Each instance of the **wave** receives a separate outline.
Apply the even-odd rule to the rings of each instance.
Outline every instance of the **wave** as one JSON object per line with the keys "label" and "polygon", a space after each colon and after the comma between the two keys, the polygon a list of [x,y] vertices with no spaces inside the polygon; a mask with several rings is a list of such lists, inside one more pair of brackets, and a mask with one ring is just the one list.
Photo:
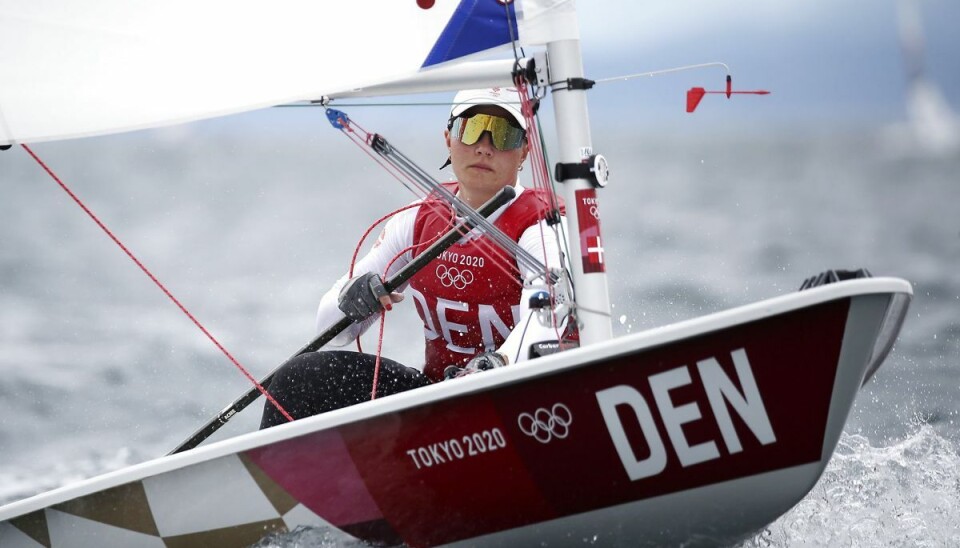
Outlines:
{"label": "wave", "polygon": [[930,423],[919,424],[916,431],[901,442],[885,447],[873,447],[865,436],[844,434],[840,439],[837,450],[817,485],[798,505],[740,547],[823,546],[960,546],[960,524],[956,517],[960,507],[960,457],[957,446],[937,433]]}

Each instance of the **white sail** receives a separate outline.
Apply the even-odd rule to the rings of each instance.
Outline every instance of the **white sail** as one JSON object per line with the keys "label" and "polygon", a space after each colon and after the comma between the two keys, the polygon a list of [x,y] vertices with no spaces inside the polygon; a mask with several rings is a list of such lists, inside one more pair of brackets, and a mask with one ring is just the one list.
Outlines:
{"label": "white sail", "polygon": [[[246,0],[169,1],[101,0],[94,2],[0,0],[0,144],[73,138],[166,125],[239,112],[401,79],[508,45],[514,31],[522,47],[577,37],[577,26],[564,20],[574,16],[572,0],[479,1],[475,0],[353,0],[342,2],[296,0],[268,3]],[[516,21],[516,25],[502,25],[507,16]]]}

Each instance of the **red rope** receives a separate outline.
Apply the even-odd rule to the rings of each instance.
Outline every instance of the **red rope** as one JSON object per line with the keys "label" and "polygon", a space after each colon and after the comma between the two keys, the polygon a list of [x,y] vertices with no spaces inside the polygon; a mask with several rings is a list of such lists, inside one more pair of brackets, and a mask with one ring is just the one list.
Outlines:
{"label": "red rope", "polygon": [[372,383],[371,395],[370,397],[371,401],[376,399],[376,393],[378,385],[382,353],[382,349],[385,327],[386,310],[381,310],[380,326],[379,328],[378,343],[375,361],[375,365]]}
{"label": "red rope", "polygon": [[[420,204],[412,204],[398,209],[388,214],[383,216],[370,225],[360,238],[354,250],[350,263],[347,276],[348,279],[352,278],[357,258],[363,244],[367,237],[380,223],[405,210],[415,207]],[[358,352],[363,352],[360,337],[357,337],[356,342]]]}
{"label": "red rope", "polygon": [[[516,82],[521,102],[521,110],[524,116],[528,130],[528,142],[530,146],[531,166],[531,174],[535,187],[543,190],[548,198],[550,203],[544,203],[540,209],[541,213],[552,213],[552,209],[557,209],[559,214],[559,202],[553,187],[550,183],[550,176],[534,112],[533,103],[529,95],[529,86],[525,79],[518,77]],[[550,268],[546,254],[546,236],[540,224],[541,245],[544,251],[544,264],[546,268],[545,278],[550,299],[552,314],[552,324],[559,340],[561,340],[557,318],[555,314],[556,304],[556,289],[549,276]]]}
{"label": "red rope", "polygon": [[[362,247],[364,242],[371,232],[381,223],[391,218],[395,215],[406,210],[422,206],[428,206],[438,211],[440,207],[446,205],[439,202],[430,200],[410,204],[395,210],[383,216],[370,225],[360,238],[356,246],[352,255],[347,275],[348,279],[353,277],[357,257]],[[447,206],[445,209],[449,211],[451,215],[451,224],[455,221],[455,213],[452,207]],[[358,352],[363,352],[360,338],[358,337],[356,341]],[[397,258],[396,256],[390,263],[389,267]],[[404,250],[404,253],[408,250],[415,248],[416,246]],[[385,279],[387,274],[386,270],[383,275]]]}
{"label": "red rope", "polygon": [[256,387],[281,413],[289,421],[293,421],[293,418],[282,406],[221,344],[142,263],[68,187],[26,144],[21,144],[22,147],[81,208],[149,278],[201,331]]}
{"label": "red rope", "polygon": [[[382,310],[381,317],[377,349],[371,395],[371,400],[376,398],[381,360],[384,334],[386,311]],[[402,250],[389,261],[384,270],[384,277],[398,259],[407,253],[422,247],[428,247],[441,238],[443,234],[439,233],[430,240],[408,246]],[[455,214],[450,223],[455,223]],[[466,234],[462,230],[460,234]],[[453,212],[452,208],[449,209]]]}
{"label": "red rope", "polygon": [[[358,241],[351,259],[350,266],[348,273],[348,278],[352,278],[358,254],[365,240],[369,235],[379,224],[404,211],[423,205],[432,205],[425,202],[416,202],[397,209],[381,217],[371,224]],[[452,211],[452,208],[447,208],[451,211]]]}

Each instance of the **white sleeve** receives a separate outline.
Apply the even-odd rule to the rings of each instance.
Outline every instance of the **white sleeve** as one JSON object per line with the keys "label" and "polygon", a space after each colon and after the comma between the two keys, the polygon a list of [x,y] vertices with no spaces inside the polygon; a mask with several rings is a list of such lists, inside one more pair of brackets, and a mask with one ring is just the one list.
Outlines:
{"label": "white sleeve", "polygon": [[[372,249],[355,264],[353,275],[357,276],[369,272],[374,272],[387,279],[408,263],[412,257],[411,251],[404,251],[411,246],[413,238],[413,228],[418,208],[412,208],[394,215],[385,225]],[[338,307],[339,292],[349,279],[345,273],[323,296],[318,307],[316,322],[317,331],[319,334],[345,317]],[[361,335],[380,318],[378,313],[363,322],[352,325],[332,340],[328,345],[337,346],[345,346]],[[384,271],[391,260],[402,251],[402,256],[394,262],[384,277]],[[402,292],[406,285],[397,290]]]}
{"label": "white sleeve", "polygon": [[[528,269],[521,267],[521,273],[525,281],[532,274],[540,274],[541,278],[531,287],[524,287],[520,297],[518,323],[497,351],[508,357],[508,363],[515,363],[529,359],[529,349],[532,344],[545,341],[557,341],[565,326],[564,322],[557,326],[542,324],[536,316],[536,311],[531,311],[529,303],[531,297],[540,291],[546,290],[542,277],[542,272],[535,273]],[[525,230],[518,241],[519,246],[550,268],[561,268],[561,252],[557,235],[552,227],[548,226],[545,220]],[[562,225],[566,232],[566,218],[562,217]]]}

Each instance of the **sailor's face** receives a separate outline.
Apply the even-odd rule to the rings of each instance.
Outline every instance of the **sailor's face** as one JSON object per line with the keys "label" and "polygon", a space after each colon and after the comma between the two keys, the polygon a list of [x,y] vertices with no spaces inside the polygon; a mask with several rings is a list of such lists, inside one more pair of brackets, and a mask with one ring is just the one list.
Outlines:
{"label": "sailor's face", "polygon": [[[450,154],[451,165],[458,182],[465,188],[491,194],[506,186],[515,185],[518,170],[527,156],[528,148],[526,141],[517,149],[500,151],[494,146],[490,132],[484,132],[478,141],[471,145],[464,144],[447,130],[444,135]],[[511,116],[502,108],[489,105],[475,106],[470,113],[487,114],[507,118]]]}

